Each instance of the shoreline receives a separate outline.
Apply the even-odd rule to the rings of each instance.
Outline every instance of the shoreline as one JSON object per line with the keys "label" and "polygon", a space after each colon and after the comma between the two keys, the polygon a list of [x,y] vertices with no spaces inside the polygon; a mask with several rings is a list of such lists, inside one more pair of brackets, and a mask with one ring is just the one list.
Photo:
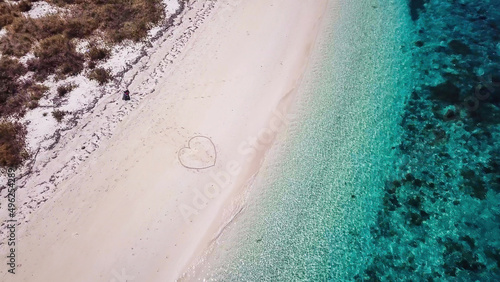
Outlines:
{"label": "shoreline", "polygon": [[[213,254],[201,264],[192,277],[216,281],[304,280],[319,281],[352,279],[359,265],[370,257],[365,253],[370,242],[364,236],[375,216],[373,211],[377,208],[379,191],[384,184],[381,176],[372,169],[359,164],[367,156],[391,156],[391,147],[397,134],[385,134],[396,128],[400,101],[399,92],[407,93],[400,83],[396,68],[406,63],[394,64],[394,59],[400,60],[399,44],[394,44],[393,29],[384,29],[379,21],[389,18],[396,19],[395,6],[391,4],[374,7],[367,1],[359,2],[337,1],[330,3],[332,17],[324,20],[327,28],[319,39],[309,67],[299,91],[300,100],[290,109],[295,119],[287,131],[277,139],[261,168],[262,173],[257,176],[248,195],[246,209],[226,229],[225,233],[219,237]],[[391,11],[390,17],[380,17],[389,7]],[[390,44],[384,44],[387,38]]]}
{"label": "shoreline", "polygon": [[[180,281],[186,281],[192,271],[209,256],[216,240],[239,214],[245,211],[245,198],[261,168],[269,150],[273,145],[275,138],[289,125],[290,119],[288,112],[293,103],[296,98],[296,93],[308,64],[311,53],[311,43],[313,46],[318,32],[318,27],[314,27],[311,35],[306,36],[308,44],[306,50],[301,57],[303,61],[297,64],[295,71],[296,76],[290,86],[284,89],[291,89],[281,96],[274,109],[271,110],[267,118],[262,123],[262,129],[254,136],[246,138],[240,142],[238,147],[239,153],[244,155],[249,152],[243,152],[245,145],[255,143],[261,145],[256,145],[255,155],[246,156],[245,161],[239,161],[249,163],[250,170],[246,173],[237,173],[236,177],[239,181],[235,188],[223,201],[219,203],[218,211],[214,211],[213,219],[207,231],[202,243],[198,246],[191,256],[188,263],[183,266],[179,278]],[[321,21],[321,14],[317,19],[318,13],[305,19],[307,25],[315,26],[317,21]],[[260,135],[266,131],[270,131],[269,139]],[[245,13],[238,10],[236,15]],[[234,162],[234,159],[227,162],[228,163]],[[230,173],[231,178],[236,176]],[[259,5],[264,5],[262,0]],[[230,167],[225,170],[230,172]],[[222,215],[217,218],[216,214]],[[242,17],[232,15],[236,18]],[[287,5],[297,5],[289,3]],[[316,23],[311,25],[311,21]]]}
{"label": "shoreline", "polygon": [[[276,109],[285,104],[299,81],[314,38],[310,33],[325,1],[274,1],[270,6],[268,1],[261,0],[232,6],[238,17],[227,11],[218,10],[187,45],[187,50],[172,67],[167,78],[154,88],[154,92],[127,116],[123,116],[114,134],[99,147],[82,165],[80,173],[62,182],[55,197],[50,199],[22,229],[19,240],[24,247],[19,256],[20,262],[18,280],[36,273],[40,281],[57,280],[87,281],[97,278],[107,280],[123,269],[136,279],[147,281],[161,281],[178,278],[189,264],[206,249],[224,220],[220,215],[227,209],[228,203],[257,172],[274,135],[266,131]],[[221,175],[227,170],[235,169],[239,163],[241,171],[234,179],[230,178],[226,189],[216,195],[187,225],[179,211],[181,205],[192,202],[198,189],[214,189],[212,175]],[[180,151],[194,145],[188,144],[191,137],[200,135],[211,139],[218,158],[212,169],[204,169],[210,163],[211,147],[199,139],[191,159],[177,159]],[[250,143],[240,146],[250,136],[262,137],[262,151],[257,151],[251,161],[247,161],[251,151]],[[184,161],[200,165],[200,169],[188,169],[180,164]],[[256,24],[254,18],[259,17],[260,21]]]}
{"label": "shoreline", "polygon": [[[214,229],[218,227],[216,234],[207,248],[198,251],[202,254],[192,258],[192,262],[188,264],[179,281],[184,281],[201,280],[207,277],[202,276],[208,265],[211,255],[214,255],[214,249],[223,247],[217,243],[219,239],[238,217],[245,212],[248,198],[257,177],[261,174],[268,174],[264,165],[270,159],[275,161],[280,158],[281,154],[272,150],[277,140],[282,141],[287,138],[287,132],[291,123],[294,123],[297,117],[295,111],[298,105],[304,97],[298,96],[305,93],[298,93],[303,86],[304,80],[314,69],[315,64],[322,59],[318,56],[315,56],[318,48],[323,46],[322,38],[326,33],[331,32],[331,27],[328,19],[337,19],[334,9],[325,8],[321,14],[312,30],[310,38],[312,43],[309,47],[307,53],[304,57],[306,62],[301,66],[300,76],[297,80],[292,90],[287,94],[286,98],[272,115],[272,118],[282,114],[280,120],[284,121],[280,130],[276,132],[270,145],[265,149],[259,163],[258,167],[245,186],[234,193],[227,201],[226,207],[232,207],[230,213],[223,218],[227,220],[218,224],[214,224]],[[327,2],[324,6],[332,5],[336,6],[338,3]],[[273,122],[269,121],[270,127]],[[224,259],[218,256],[218,259]]]}

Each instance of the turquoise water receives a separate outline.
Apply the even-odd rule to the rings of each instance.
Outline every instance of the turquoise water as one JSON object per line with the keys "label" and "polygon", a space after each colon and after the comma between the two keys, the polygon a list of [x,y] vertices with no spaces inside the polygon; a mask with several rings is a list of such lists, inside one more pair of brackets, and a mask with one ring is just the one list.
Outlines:
{"label": "turquoise water", "polygon": [[384,188],[383,203],[371,232],[374,244],[373,259],[364,272],[365,278],[374,281],[412,280],[417,281],[500,281],[500,141],[500,17],[500,0],[471,1],[411,0],[410,5],[415,37],[412,47],[412,66],[415,84],[412,94],[406,103],[401,124],[402,133],[398,151],[396,174],[389,178]]}
{"label": "turquoise water", "polygon": [[249,192],[244,210],[219,237],[212,252],[196,270],[197,276],[216,281],[500,281],[500,131],[500,0],[471,1],[412,0],[404,1],[372,0],[339,0],[339,6],[330,5],[333,17],[327,20],[328,31],[322,35],[312,62],[299,92],[299,100],[291,112],[294,118],[286,132],[280,135]]}

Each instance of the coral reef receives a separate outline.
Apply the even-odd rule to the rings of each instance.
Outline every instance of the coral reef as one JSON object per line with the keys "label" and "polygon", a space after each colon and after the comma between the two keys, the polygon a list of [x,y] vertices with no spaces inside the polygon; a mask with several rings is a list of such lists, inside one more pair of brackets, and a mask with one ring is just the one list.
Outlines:
{"label": "coral reef", "polygon": [[499,39],[500,11],[491,7],[500,7],[500,1],[436,1],[411,0],[409,10],[419,39],[412,45],[416,86],[407,103],[401,126],[404,132],[398,151],[401,157],[398,166],[398,179],[387,180],[382,208],[378,215],[378,219],[371,231],[375,246],[371,264],[356,276],[356,280],[387,281],[405,280],[418,281],[423,280],[500,281],[500,141],[500,132],[500,50]]}

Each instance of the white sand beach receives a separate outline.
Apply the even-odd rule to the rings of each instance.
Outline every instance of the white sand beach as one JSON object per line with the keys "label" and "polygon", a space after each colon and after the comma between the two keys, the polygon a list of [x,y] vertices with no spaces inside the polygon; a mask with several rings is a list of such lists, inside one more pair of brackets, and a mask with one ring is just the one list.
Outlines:
{"label": "white sand beach", "polygon": [[[207,6],[209,2],[195,1],[183,17],[194,22],[201,17],[195,29],[181,23],[171,35],[189,33],[190,37],[183,41],[160,44],[141,66],[145,70],[132,77],[124,76],[131,81],[129,89],[134,106],[121,113],[109,137],[101,139],[93,152],[80,163],[75,171],[61,177],[61,181],[19,227],[17,250],[18,265],[15,276],[2,269],[0,281],[126,281],[174,281],[179,279],[204,253],[223,228],[241,209],[241,196],[259,170],[261,163],[277,132],[286,129],[287,114],[317,38],[328,0],[230,0]],[[80,151],[83,138],[101,130],[116,105],[125,102],[115,95],[98,104],[93,114],[80,121],[83,136],[66,134],[65,145],[44,169],[26,184],[38,188],[20,187],[19,203],[44,190],[35,185],[47,180],[60,171],[60,166]],[[138,102],[133,100],[146,91],[153,91]],[[179,45],[178,55],[168,56]],[[1,255],[5,257],[6,247],[2,246]]]}

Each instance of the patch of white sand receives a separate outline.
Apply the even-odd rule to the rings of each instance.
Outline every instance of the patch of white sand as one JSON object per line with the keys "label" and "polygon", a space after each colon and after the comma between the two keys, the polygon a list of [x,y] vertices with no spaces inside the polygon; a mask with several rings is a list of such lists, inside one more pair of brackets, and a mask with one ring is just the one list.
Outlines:
{"label": "patch of white sand", "polygon": [[163,0],[163,5],[167,8],[165,8],[167,16],[174,14],[180,7],[179,1],[184,1],[182,0]]}
{"label": "patch of white sand", "polygon": [[32,7],[29,11],[22,13],[26,16],[32,18],[40,18],[48,15],[55,14],[61,11],[62,9],[58,7],[52,5],[45,1],[38,1],[36,2],[32,2]]}

